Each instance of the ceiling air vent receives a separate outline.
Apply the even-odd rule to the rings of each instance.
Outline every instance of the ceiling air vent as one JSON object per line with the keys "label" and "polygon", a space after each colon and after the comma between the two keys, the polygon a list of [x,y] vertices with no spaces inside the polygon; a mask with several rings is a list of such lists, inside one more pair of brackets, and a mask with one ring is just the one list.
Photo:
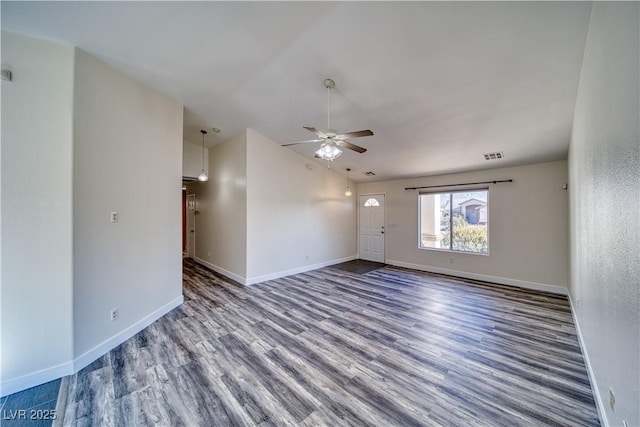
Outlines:
{"label": "ceiling air vent", "polygon": [[375,176],[375,173],[371,171],[366,172],[362,173],[367,176]]}
{"label": "ceiling air vent", "polygon": [[483,154],[485,160],[494,160],[503,159],[504,157],[503,152],[491,152],[493,153],[489,153]]}

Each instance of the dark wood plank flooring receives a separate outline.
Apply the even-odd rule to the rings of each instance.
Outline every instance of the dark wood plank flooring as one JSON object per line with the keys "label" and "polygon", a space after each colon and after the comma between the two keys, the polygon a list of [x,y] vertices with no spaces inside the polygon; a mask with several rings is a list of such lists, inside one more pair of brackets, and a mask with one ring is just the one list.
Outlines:
{"label": "dark wood plank flooring", "polygon": [[184,266],[184,304],[69,379],[64,424],[83,426],[163,425],[168,426],[245,426],[261,425],[340,426],[345,425],[398,426],[429,425],[457,426],[534,425],[594,426],[600,424],[566,297],[386,267],[361,275],[329,267],[245,288],[186,259]]}
{"label": "dark wood plank flooring", "polygon": [[382,268],[386,266],[386,264],[378,262],[369,261],[367,260],[358,259],[354,260],[336,264],[331,266],[331,268],[337,269],[353,273],[361,274],[365,274],[378,269]]}

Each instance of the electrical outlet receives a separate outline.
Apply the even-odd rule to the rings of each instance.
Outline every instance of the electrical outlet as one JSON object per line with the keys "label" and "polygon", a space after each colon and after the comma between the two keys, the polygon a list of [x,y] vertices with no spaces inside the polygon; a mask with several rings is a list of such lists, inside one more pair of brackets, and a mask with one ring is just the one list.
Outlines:
{"label": "electrical outlet", "polygon": [[118,221],[118,212],[116,211],[112,211],[111,214],[111,223],[117,223]]}
{"label": "electrical outlet", "polygon": [[615,404],[616,400],[615,395],[611,387],[609,390],[609,399],[610,407],[614,412],[615,410]]}
{"label": "electrical outlet", "polygon": [[454,258],[450,258],[449,260],[450,264],[454,264]]}
{"label": "electrical outlet", "polygon": [[110,318],[112,322],[118,319],[119,315],[119,313],[118,308],[115,308],[111,310],[110,314]]}

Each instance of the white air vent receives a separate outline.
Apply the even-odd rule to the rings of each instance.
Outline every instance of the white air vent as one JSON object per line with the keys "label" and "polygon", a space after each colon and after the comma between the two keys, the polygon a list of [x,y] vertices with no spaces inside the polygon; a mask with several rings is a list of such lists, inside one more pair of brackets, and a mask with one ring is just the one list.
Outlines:
{"label": "white air vent", "polygon": [[503,159],[504,157],[503,152],[491,152],[493,153],[489,153],[483,154],[485,160],[494,160]]}
{"label": "white air vent", "polygon": [[371,171],[366,172],[362,173],[367,176],[375,176],[375,173]]}

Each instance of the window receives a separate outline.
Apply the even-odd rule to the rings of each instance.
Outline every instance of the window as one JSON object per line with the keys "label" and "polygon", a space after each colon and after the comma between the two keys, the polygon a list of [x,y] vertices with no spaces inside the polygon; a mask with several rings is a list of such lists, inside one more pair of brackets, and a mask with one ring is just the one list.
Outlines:
{"label": "window", "polygon": [[419,194],[419,244],[420,248],[488,254],[488,189],[481,190],[439,193]]}
{"label": "window", "polygon": [[380,204],[378,200],[374,198],[370,198],[366,200],[364,204],[364,207],[375,207],[380,206]]}

